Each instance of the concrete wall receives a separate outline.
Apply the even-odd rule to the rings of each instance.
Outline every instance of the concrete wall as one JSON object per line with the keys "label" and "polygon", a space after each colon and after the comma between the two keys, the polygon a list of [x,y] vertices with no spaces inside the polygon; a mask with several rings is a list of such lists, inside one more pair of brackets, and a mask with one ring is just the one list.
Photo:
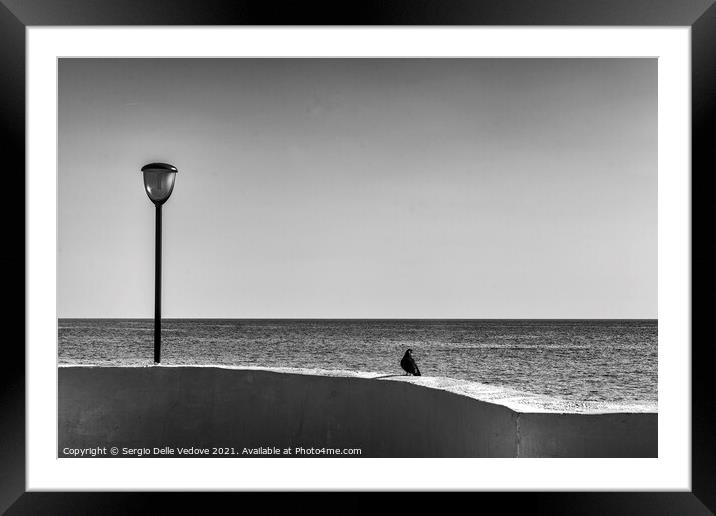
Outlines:
{"label": "concrete wall", "polygon": [[348,377],[335,377],[202,367],[93,368],[65,367],[59,369],[59,457],[63,448],[90,448],[100,446],[135,447],[233,447],[237,449],[273,446],[281,448],[298,447],[362,448],[362,457],[642,457],[657,455],[657,414],[528,414],[449,392],[396,381]]}

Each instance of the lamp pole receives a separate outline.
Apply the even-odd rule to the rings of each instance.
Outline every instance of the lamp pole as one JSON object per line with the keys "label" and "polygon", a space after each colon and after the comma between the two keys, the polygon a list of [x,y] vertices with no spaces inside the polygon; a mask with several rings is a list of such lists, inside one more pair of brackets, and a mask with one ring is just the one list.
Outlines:
{"label": "lamp pole", "polygon": [[155,208],[156,212],[155,221],[155,299],[154,322],[154,363],[160,363],[161,353],[161,273],[162,235],[161,231],[162,227],[162,204],[156,204]]}
{"label": "lamp pole", "polygon": [[167,201],[173,190],[174,183],[177,170],[174,166],[164,163],[152,163],[142,167],[145,189],[149,198],[155,205],[155,299],[154,322],[154,363],[159,365],[161,358],[161,273],[162,251],[162,205]]}

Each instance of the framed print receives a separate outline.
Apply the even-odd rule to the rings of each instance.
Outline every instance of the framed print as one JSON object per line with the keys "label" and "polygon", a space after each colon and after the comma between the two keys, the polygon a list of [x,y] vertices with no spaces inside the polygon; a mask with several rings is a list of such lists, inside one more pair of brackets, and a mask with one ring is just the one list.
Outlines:
{"label": "framed print", "polygon": [[25,201],[25,347],[6,361],[3,437],[3,507],[8,513],[96,511],[118,504],[139,512],[147,499],[167,503],[167,494],[135,491],[469,491],[480,497],[515,496],[527,507],[558,513],[704,513],[714,510],[714,452],[707,344],[693,338],[692,273],[693,183],[706,163],[716,77],[712,53],[716,10],[709,2],[616,3],[516,2],[510,11],[500,2],[413,6],[391,1],[352,15],[312,6],[272,10],[246,3],[110,3],[2,2],[5,140],[12,170],[24,170]]}

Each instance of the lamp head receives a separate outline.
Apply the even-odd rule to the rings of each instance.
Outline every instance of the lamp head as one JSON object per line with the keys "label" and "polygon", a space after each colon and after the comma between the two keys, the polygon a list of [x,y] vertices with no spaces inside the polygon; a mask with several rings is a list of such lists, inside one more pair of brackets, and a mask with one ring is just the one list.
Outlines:
{"label": "lamp head", "polygon": [[170,196],[173,190],[177,168],[169,164],[163,163],[151,163],[142,167],[145,189],[148,196],[154,204],[160,205],[166,202]]}

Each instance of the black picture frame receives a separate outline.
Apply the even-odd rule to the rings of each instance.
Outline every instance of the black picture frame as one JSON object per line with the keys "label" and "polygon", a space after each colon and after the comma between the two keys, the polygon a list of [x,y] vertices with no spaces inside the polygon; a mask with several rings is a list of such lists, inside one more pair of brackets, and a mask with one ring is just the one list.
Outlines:
{"label": "black picture frame", "polygon": [[[360,2],[281,2],[233,0],[0,0],[0,87],[3,92],[0,111],[5,177],[7,199],[24,199],[25,179],[18,171],[25,170],[25,28],[30,26],[117,25],[502,25],[603,26],[690,26],[692,47],[692,230],[705,225],[706,218],[693,208],[706,205],[695,201],[708,190],[696,186],[712,174],[710,128],[716,121],[716,0],[364,0]],[[469,505],[476,508],[496,501],[504,512],[526,511],[549,514],[711,514],[716,512],[716,408],[711,381],[712,343],[697,339],[700,308],[692,303],[692,488],[691,492],[470,493]],[[210,495],[212,505],[227,502],[251,503],[252,493],[42,493],[25,491],[25,349],[8,336],[0,366],[0,511],[9,514],[113,514],[154,512],[159,505],[163,514],[174,507],[205,512]],[[24,242],[24,227],[14,222],[22,210],[5,201],[1,205],[6,235]],[[24,243],[20,252],[19,245],[7,246],[2,258],[7,276],[20,276],[11,272],[25,268]],[[25,309],[25,292],[20,296],[10,296],[8,319],[17,328]],[[692,232],[692,273],[705,271],[705,264],[697,256]],[[710,287],[710,277],[702,274],[692,293]],[[409,505],[422,504],[423,494],[414,493]],[[390,511],[392,504],[381,501],[381,509]],[[356,507],[371,510],[371,506],[357,501]]]}

